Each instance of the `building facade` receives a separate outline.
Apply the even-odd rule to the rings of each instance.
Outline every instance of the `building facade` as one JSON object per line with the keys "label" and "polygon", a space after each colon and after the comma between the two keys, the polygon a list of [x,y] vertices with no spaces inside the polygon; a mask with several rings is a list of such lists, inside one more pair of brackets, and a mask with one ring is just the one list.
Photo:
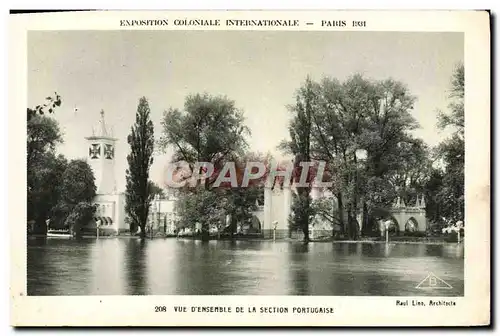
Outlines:
{"label": "building facade", "polygon": [[178,219],[177,213],[175,208],[177,199],[176,197],[169,195],[162,197],[160,195],[156,195],[153,200],[150,208],[149,215],[148,225],[152,230],[154,234],[162,233],[168,235],[174,235],[177,233]]}

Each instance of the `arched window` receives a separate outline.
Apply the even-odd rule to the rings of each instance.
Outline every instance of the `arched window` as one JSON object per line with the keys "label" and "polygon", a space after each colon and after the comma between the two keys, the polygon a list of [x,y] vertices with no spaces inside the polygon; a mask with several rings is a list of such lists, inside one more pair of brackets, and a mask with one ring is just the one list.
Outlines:
{"label": "arched window", "polygon": [[414,217],[412,217],[406,222],[405,227],[405,231],[410,232],[417,232],[418,230],[418,223]]}

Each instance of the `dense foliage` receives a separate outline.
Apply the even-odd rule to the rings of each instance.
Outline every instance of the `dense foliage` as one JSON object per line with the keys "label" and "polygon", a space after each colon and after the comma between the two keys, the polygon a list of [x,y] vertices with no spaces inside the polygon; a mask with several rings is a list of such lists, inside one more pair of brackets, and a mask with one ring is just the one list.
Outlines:
{"label": "dense foliage", "polygon": [[441,129],[452,129],[452,135],[441,143],[437,149],[437,156],[443,164],[437,172],[441,185],[435,196],[435,200],[439,206],[439,216],[447,221],[454,222],[464,219],[464,208],[465,204],[464,195],[464,166],[465,162],[464,131],[465,126],[464,121],[464,96],[465,92],[464,83],[464,67],[461,63],[455,70],[451,81],[449,113],[440,112],[439,125]]}
{"label": "dense foliage", "polygon": [[[173,147],[175,151],[173,161],[183,161],[189,163],[192,175],[196,162],[208,162],[214,165],[214,172],[220,172],[225,163],[243,155],[247,145],[244,136],[249,133],[248,129],[244,124],[243,112],[237,109],[234,102],[225,97],[196,94],[186,98],[183,111],[172,108],[165,112],[162,123],[163,132],[159,142],[159,147],[165,150],[169,146]],[[191,226],[198,222],[201,226],[201,234],[203,239],[208,239],[209,231],[211,226],[221,226],[225,221],[220,213],[223,209],[232,215],[233,221],[241,215],[242,193],[236,190],[214,190],[212,186],[219,174],[215,173],[200,186],[187,185],[181,193],[179,206],[181,221],[185,226]],[[214,207],[211,211],[209,205]]]}
{"label": "dense foliage", "polygon": [[[298,93],[296,106],[291,109],[293,118],[290,124],[291,140],[282,142],[280,148],[294,155],[297,160],[327,161],[328,176],[333,185],[329,190],[336,198],[335,202],[319,200],[311,206],[307,191],[302,195],[294,197],[293,214],[289,221],[292,226],[306,228],[306,222],[318,214],[331,223],[333,229],[338,225],[349,238],[355,238],[360,233],[358,227],[362,226],[365,235],[377,230],[377,221],[380,216],[380,209],[389,209],[397,196],[407,204],[415,204],[416,198],[426,194],[428,217],[434,220],[463,220],[464,114],[463,104],[464,90],[463,66],[459,66],[452,77],[450,114],[441,113],[439,123],[441,128],[453,127],[455,132],[435,149],[429,148],[422,139],[415,138],[412,131],[419,127],[412,114],[415,99],[404,84],[391,79],[376,81],[367,79],[360,75],[355,75],[342,82],[328,77],[317,83],[308,80]],[[363,213],[362,223],[357,222],[356,217]],[[441,167],[435,163],[438,159],[441,163]]]}
{"label": "dense foliage", "polygon": [[96,194],[96,189],[94,176],[91,168],[85,160],[72,160],[67,166],[59,180],[60,198],[58,203],[54,208],[52,212],[52,227],[62,227],[70,229],[73,235],[77,236],[81,235],[81,228],[91,221],[96,209],[92,202]]}
{"label": "dense foliage", "polygon": [[95,195],[96,190],[93,173],[89,165],[84,160],[73,160],[69,163],[64,156],[55,154],[56,145],[63,141],[58,122],[47,114],[55,113],[55,108],[61,105],[60,96],[56,93],[55,97],[46,97],[46,103],[27,110],[27,219],[36,222],[32,233],[45,233],[47,229],[47,221],[51,228],[69,228],[77,237],[81,232],[80,228],[91,220],[95,211],[95,207],[91,203]]}

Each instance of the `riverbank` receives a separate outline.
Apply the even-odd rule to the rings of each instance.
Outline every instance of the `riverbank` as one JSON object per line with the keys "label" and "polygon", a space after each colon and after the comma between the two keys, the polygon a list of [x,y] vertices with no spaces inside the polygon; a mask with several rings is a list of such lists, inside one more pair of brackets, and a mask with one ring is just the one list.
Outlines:
{"label": "riverbank", "polygon": [[[460,242],[447,240],[446,237],[396,237],[393,239],[389,239],[389,244],[413,244],[436,245],[441,245],[463,243],[463,238]],[[333,239],[330,237],[326,237],[322,238],[311,238],[310,243],[333,243],[331,244],[345,243],[380,244],[386,244],[386,241],[377,237],[362,237],[357,240],[343,239]],[[259,236],[247,236],[239,235],[231,238],[230,236],[214,237],[210,237],[208,241],[273,241],[273,238],[266,238]],[[138,235],[120,234],[118,235],[103,235],[98,237],[95,235],[83,235],[80,239],[141,239]],[[144,239],[150,240],[153,239],[168,239],[191,240],[201,241],[201,237],[168,235],[158,235],[153,237],[146,236]],[[68,239],[76,239],[69,235],[65,236],[60,235],[54,236],[39,234],[29,234],[28,238]],[[278,242],[290,242],[299,243],[303,241],[298,238],[282,238],[274,240]]]}

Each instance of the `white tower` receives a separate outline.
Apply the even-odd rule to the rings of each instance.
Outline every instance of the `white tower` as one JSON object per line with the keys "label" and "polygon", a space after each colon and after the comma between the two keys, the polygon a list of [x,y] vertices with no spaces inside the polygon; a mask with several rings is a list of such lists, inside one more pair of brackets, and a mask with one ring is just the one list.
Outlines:
{"label": "white tower", "polygon": [[88,142],[88,161],[94,173],[97,190],[96,194],[111,194],[116,193],[115,164],[115,142],[117,139],[113,138],[111,134],[107,130],[104,118],[104,111],[102,109],[100,115],[100,120],[97,134],[96,135],[93,129],[92,136],[86,138]]}

